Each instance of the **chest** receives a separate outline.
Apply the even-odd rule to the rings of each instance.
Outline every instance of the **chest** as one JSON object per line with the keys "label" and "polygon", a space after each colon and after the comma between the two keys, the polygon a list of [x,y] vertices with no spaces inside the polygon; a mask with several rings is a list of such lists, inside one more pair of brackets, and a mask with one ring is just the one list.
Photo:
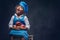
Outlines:
{"label": "chest", "polygon": [[14,16],[13,24],[16,24],[16,22],[20,22],[25,25],[24,18],[24,16],[18,17]]}

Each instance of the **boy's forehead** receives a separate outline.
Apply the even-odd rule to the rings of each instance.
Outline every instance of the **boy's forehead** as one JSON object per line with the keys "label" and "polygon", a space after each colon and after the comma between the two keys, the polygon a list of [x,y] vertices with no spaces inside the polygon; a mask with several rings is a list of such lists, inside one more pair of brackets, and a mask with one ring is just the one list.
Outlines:
{"label": "boy's forehead", "polygon": [[17,6],[17,8],[20,8],[20,6]]}
{"label": "boy's forehead", "polygon": [[17,9],[22,8],[21,6],[17,6]]}

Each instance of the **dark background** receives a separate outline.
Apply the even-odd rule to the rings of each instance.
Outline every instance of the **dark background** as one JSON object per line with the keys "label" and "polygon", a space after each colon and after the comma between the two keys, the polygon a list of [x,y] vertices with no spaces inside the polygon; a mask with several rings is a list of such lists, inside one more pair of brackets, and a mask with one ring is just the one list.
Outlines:
{"label": "dark background", "polygon": [[[31,27],[30,32],[29,30],[29,34],[35,35],[34,36],[34,40],[60,40],[60,1],[58,0],[23,0],[28,3],[29,7],[29,13],[27,15],[29,19]],[[9,31],[8,27],[8,24],[11,17],[14,13],[15,11],[14,7],[22,0],[0,0],[0,40],[9,40],[8,31],[9,33],[8,29]]]}

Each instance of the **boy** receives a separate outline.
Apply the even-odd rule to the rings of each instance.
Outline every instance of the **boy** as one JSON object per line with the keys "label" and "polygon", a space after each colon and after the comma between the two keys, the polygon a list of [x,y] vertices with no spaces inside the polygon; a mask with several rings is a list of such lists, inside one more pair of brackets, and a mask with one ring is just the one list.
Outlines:
{"label": "boy", "polygon": [[9,34],[11,35],[11,40],[13,40],[13,37],[15,36],[24,37],[20,40],[28,40],[28,36],[27,29],[30,29],[30,26],[27,16],[23,15],[23,13],[27,13],[28,11],[28,6],[25,2],[21,1],[19,4],[19,5],[16,6],[16,13],[12,16],[10,21],[9,24],[9,28],[11,29]]}

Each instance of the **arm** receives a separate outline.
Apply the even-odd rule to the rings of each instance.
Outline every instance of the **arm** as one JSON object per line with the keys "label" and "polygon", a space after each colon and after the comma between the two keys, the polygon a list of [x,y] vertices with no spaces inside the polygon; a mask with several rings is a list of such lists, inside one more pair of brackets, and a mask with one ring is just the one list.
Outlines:
{"label": "arm", "polygon": [[26,15],[24,19],[26,25],[25,25],[27,29],[30,29],[30,25],[27,17]]}
{"label": "arm", "polygon": [[15,24],[14,26],[13,23],[14,16],[12,16],[9,23],[9,29],[17,29]]}
{"label": "arm", "polygon": [[9,28],[13,28],[13,22],[14,16],[12,16],[8,25],[9,25]]}
{"label": "arm", "polygon": [[27,17],[25,15],[24,19],[25,25],[21,24],[20,29],[30,29],[30,25]]}

